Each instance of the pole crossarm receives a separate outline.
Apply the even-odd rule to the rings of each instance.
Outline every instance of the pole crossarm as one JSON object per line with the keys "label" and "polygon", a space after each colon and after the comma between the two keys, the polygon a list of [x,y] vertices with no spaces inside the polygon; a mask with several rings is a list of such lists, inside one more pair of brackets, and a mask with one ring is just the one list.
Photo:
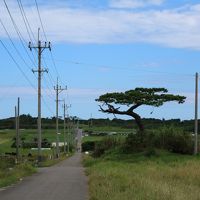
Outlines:
{"label": "pole crossarm", "polygon": [[47,43],[46,41],[42,47],[42,42],[40,41],[38,41],[38,45],[37,46],[33,46],[33,45],[30,41],[28,46],[31,51],[33,50],[31,49],[36,49],[40,48],[41,49],[41,53],[42,52],[46,49],[48,48],[51,52],[51,43],[49,42]]}
{"label": "pole crossarm", "polygon": [[46,73],[44,72],[48,73],[49,71],[47,68],[46,69],[42,69],[39,71],[40,70],[36,70],[32,69],[32,72],[35,73]]}

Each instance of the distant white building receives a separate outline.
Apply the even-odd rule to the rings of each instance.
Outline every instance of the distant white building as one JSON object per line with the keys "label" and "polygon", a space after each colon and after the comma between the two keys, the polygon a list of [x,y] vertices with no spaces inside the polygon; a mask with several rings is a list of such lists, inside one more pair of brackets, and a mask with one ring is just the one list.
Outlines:
{"label": "distant white building", "polygon": [[[63,147],[64,146],[64,142],[59,142],[58,145],[59,143],[59,147]],[[56,142],[54,142],[50,145],[53,147],[56,147]],[[67,141],[66,144],[67,146]]]}
{"label": "distant white building", "polygon": [[108,134],[109,136],[113,135],[117,135],[117,132],[109,132]]}

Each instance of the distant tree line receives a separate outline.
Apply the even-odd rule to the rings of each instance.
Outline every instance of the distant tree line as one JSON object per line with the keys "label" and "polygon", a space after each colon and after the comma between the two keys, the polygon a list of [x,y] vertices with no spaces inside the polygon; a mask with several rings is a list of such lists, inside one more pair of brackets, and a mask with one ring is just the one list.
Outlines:
{"label": "distant tree line", "polygon": [[[180,119],[176,119],[164,120],[166,119],[143,118],[142,121],[146,129],[153,129],[165,126],[171,126],[180,127],[187,131],[193,132],[194,128],[194,120],[185,120],[181,121]],[[124,128],[131,129],[137,128],[137,124],[135,123],[133,119],[128,120],[118,119],[116,118],[112,119],[106,118],[108,119],[90,119],[86,120],[80,119],[79,122],[80,125],[90,126],[97,127],[107,126]],[[29,115],[21,115],[20,118],[20,128],[23,129],[36,129],[37,127],[37,118],[32,116],[28,114]],[[0,129],[14,129],[15,127],[15,119],[16,118],[12,117],[11,118],[3,119],[0,120]],[[56,121],[55,117],[51,117],[53,118],[42,118],[42,128],[45,129],[51,129],[55,128],[55,121]],[[62,128],[63,124],[63,120],[59,119],[60,128]],[[72,118],[74,118],[77,123],[77,117],[73,117],[69,120],[72,121]],[[199,126],[200,124],[200,119],[199,121]]]}
{"label": "distant tree line", "polygon": [[[194,120],[187,120],[173,119],[167,120],[163,119],[147,118],[143,118],[142,121],[146,129],[156,129],[165,126],[171,126],[183,128],[186,131],[193,132],[194,130]],[[114,127],[118,127],[130,129],[137,129],[137,124],[132,119],[128,120],[119,119],[115,118],[111,120],[108,118],[106,119],[92,119],[92,125],[95,127],[110,126]],[[82,124],[86,125],[90,124],[91,119],[87,120],[80,120],[80,124]],[[199,126],[200,124],[200,119],[199,121]]]}

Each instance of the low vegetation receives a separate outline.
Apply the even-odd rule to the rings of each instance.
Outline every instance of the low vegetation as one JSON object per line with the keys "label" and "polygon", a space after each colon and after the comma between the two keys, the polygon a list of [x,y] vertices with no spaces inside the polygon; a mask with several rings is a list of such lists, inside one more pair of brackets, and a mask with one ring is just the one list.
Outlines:
{"label": "low vegetation", "polygon": [[4,187],[12,184],[15,183],[23,178],[23,177],[31,175],[36,172],[37,172],[37,169],[30,164],[26,163],[18,164],[20,165],[15,165],[13,158],[8,160],[0,160],[0,187]]}
{"label": "low vegetation", "polygon": [[161,200],[187,200],[189,199],[196,200],[200,199],[200,193],[199,189],[200,183],[200,158],[186,155],[175,154],[163,151],[158,151],[149,157],[149,154],[145,152],[141,153],[123,154],[116,150],[108,152],[99,158],[94,158],[87,155],[84,159],[84,163],[87,168],[86,172],[89,176],[89,180],[90,200]]}
{"label": "low vegetation", "polygon": [[[37,160],[38,159],[37,154],[37,130],[29,129],[20,129],[20,156],[19,163],[21,164],[16,164],[16,151],[15,130],[7,129],[5,130],[0,130],[0,188],[10,185],[18,181],[22,178],[30,175],[37,171],[37,167],[48,167],[53,165],[63,160],[72,155],[72,144],[69,149],[71,152],[67,155],[63,153],[64,148],[60,148],[61,156],[57,160],[55,154],[55,148],[51,148],[51,143],[56,141],[56,137],[55,130],[51,129],[43,130],[43,138],[42,147],[47,149],[42,150],[42,162],[38,163]],[[62,133],[60,136],[60,141],[64,140]]]}
{"label": "low vegetation", "polygon": [[[193,149],[194,139],[191,133],[186,131],[183,129],[171,126],[169,127],[164,127],[152,130],[147,130],[144,132],[144,136],[142,140],[139,132],[134,132],[127,135],[116,135],[100,137],[101,136],[90,136],[83,140],[82,147],[82,151],[91,151],[94,157],[98,157],[102,155],[107,151],[111,149],[116,148],[120,149],[124,153],[129,153],[142,152],[147,150],[152,153],[156,149],[164,149],[168,151],[173,153],[188,154],[193,154]],[[87,138],[91,138],[88,141]]]}
{"label": "low vegetation", "polygon": [[55,159],[48,159],[40,163],[39,162],[39,167],[49,167],[54,165],[68,158],[74,154],[72,153],[70,153],[66,155],[65,154],[61,154],[59,158]]}
{"label": "low vegetation", "polygon": [[86,171],[89,176],[90,200],[158,200],[186,200],[190,199],[195,200],[200,199],[200,192],[198,189],[200,185],[200,171],[199,167],[200,163],[200,156],[192,156],[193,150],[193,136],[188,132],[183,129],[171,126],[169,127],[164,127],[153,130],[146,130],[142,141],[139,133],[133,133],[126,136],[107,136],[98,141],[92,141],[94,144],[89,156],[84,156],[84,164],[87,170]]}

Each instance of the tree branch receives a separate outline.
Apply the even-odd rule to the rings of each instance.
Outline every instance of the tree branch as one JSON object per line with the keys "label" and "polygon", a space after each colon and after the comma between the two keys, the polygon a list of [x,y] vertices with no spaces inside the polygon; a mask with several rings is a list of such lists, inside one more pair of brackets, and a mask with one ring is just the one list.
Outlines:
{"label": "tree branch", "polygon": [[126,111],[120,111],[119,108],[116,108],[112,105],[108,103],[105,104],[108,106],[108,109],[103,109],[102,106],[99,105],[100,109],[100,111],[104,112],[105,113],[110,113],[116,115],[114,114],[124,115],[128,115],[134,118],[136,123],[137,123],[138,127],[139,127],[140,131],[143,131],[144,128],[141,122],[141,119],[140,116],[136,113],[132,111],[141,105],[143,104],[137,104],[133,106]]}
{"label": "tree branch", "polygon": [[129,112],[133,112],[133,110],[137,108],[143,104],[137,104],[132,106],[126,111]]}
{"label": "tree branch", "polygon": [[106,104],[108,107],[108,109],[103,109],[102,106],[99,105],[100,109],[100,111],[105,112],[103,113],[108,113],[117,114],[126,115],[127,113],[127,111],[119,111],[120,107],[116,108],[112,105],[107,103]]}

